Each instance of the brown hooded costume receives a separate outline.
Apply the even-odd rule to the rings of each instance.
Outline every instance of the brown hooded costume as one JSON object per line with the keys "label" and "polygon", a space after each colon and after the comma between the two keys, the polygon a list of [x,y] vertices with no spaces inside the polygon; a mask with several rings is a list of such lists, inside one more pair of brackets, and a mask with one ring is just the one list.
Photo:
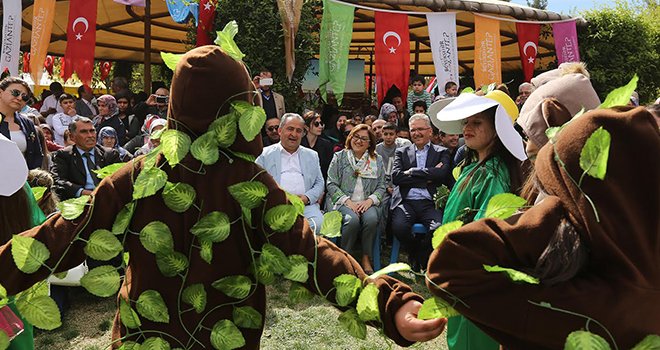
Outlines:
{"label": "brown hooded costume", "polygon": [[[305,285],[311,292],[327,294],[333,287],[333,279],[340,274],[352,274],[363,280],[365,275],[360,266],[352,257],[325,239],[316,237],[300,215],[288,232],[274,233],[263,222],[265,212],[274,206],[288,203],[285,194],[265,171],[255,164],[237,157],[230,161],[223,155],[213,165],[204,165],[188,153],[178,166],[170,167],[161,153],[156,162],[167,175],[168,181],[190,184],[196,192],[195,203],[201,208],[201,212],[192,207],[181,213],[172,212],[165,204],[160,190],[154,195],[138,200],[127,233],[120,236],[125,250],[130,253],[130,260],[119,294],[120,298],[130,298],[134,310],[137,298],[146,290],[156,290],[168,307],[169,323],[157,323],[141,317],[143,336],[133,334],[126,339],[141,342],[148,337],[162,336],[171,346],[189,349],[212,348],[209,329],[221,320],[233,320],[233,306],[251,306],[263,316],[265,311],[265,289],[262,283],[256,283],[250,267],[253,261],[250,247],[258,252],[266,241],[282,250],[287,255],[300,254],[310,262],[316,261],[317,288],[311,263],[308,271],[309,277]],[[185,132],[194,140],[205,132],[216,118],[225,116],[230,110],[229,100],[250,101],[254,87],[243,64],[225,55],[218,46],[204,46],[188,52],[178,64],[173,77],[169,109],[169,128]],[[145,166],[145,157],[141,157],[103,180],[92,195],[92,205],[88,205],[82,215],[73,221],[66,220],[57,214],[40,226],[23,233],[44,243],[51,253],[46,265],[54,266],[78,233],[85,240],[97,229],[111,229],[117,215],[132,198],[135,179]],[[188,257],[188,269],[172,278],[163,276],[154,255],[146,250],[137,234],[148,224],[157,220],[165,223],[172,233],[174,250]],[[411,345],[398,332],[394,324],[394,314],[404,302],[422,299],[407,287],[388,277],[377,278],[380,317],[386,334],[402,346]],[[223,241],[212,245],[212,260],[210,264],[200,258],[199,241],[189,230],[199,219],[212,211],[225,212],[232,222],[230,235]],[[25,274],[18,269],[12,258],[11,242],[0,248],[0,282],[11,296],[48,276],[45,266],[32,274]],[[263,183],[268,189],[268,195],[251,213],[254,229],[241,222],[241,208],[228,191],[228,186],[253,179]],[[248,276],[252,283],[248,297],[241,299],[232,298],[211,286],[214,281],[233,275]],[[200,313],[190,310],[178,312],[191,306],[180,301],[183,288],[194,284],[202,284],[207,295],[206,308]],[[75,241],[56,271],[64,271],[81,263],[85,259],[84,242]],[[249,143],[239,131],[229,151],[258,156],[262,148],[259,136]],[[255,328],[239,328],[246,342],[244,349],[258,349],[265,316]],[[113,330],[113,339],[117,340],[128,333],[120,320],[118,311]],[[335,292],[330,292],[327,299],[335,301]],[[195,328],[200,322],[205,328]],[[197,341],[190,340],[192,333]]]}
{"label": "brown hooded costume", "polygon": [[[569,333],[586,328],[584,318],[548,309],[531,303],[548,302],[554,307],[589,316],[601,323],[612,333],[619,349],[629,349],[649,334],[660,334],[660,164],[660,134],[652,116],[642,108],[622,110],[595,110],[575,119],[558,134],[555,144],[549,143],[540,151],[535,164],[539,182],[548,197],[522,214],[507,220],[485,219],[467,225],[449,234],[431,257],[429,265],[429,287],[436,295],[453,302],[447,291],[466,303],[456,303],[456,309],[508,349],[561,349]],[[555,232],[562,218],[567,218],[575,228],[589,251],[587,263],[578,274],[567,281],[551,285],[513,283],[505,274],[486,272],[482,265],[497,265],[522,271],[533,269]],[[600,126],[610,132],[611,141],[607,171],[604,181],[586,176],[580,188],[594,201],[600,218],[597,223],[592,207],[567,174],[577,181],[583,172],[579,165],[580,153],[588,137]],[[605,331],[592,322],[588,329],[611,342]],[[566,170],[562,169],[556,160],[557,155],[566,165]],[[434,283],[446,291],[434,287]]]}

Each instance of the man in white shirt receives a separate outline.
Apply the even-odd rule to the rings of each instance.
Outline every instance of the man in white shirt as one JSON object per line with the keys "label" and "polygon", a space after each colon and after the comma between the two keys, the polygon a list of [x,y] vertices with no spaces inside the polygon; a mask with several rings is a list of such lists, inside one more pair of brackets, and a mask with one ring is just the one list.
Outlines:
{"label": "man in white shirt", "polygon": [[303,136],[305,125],[304,119],[300,115],[293,113],[286,113],[282,117],[278,131],[280,135],[280,142],[264,148],[262,154],[256,159],[256,163],[263,167],[285,191],[297,196],[305,203],[304,215],[313,231],[318,234],[322,224],[323,216],[318,202],[324,191],[324,182],[317,153],[313,150],[300,145]]}
{"label": "man in white shirt", "polygon": [[39,111],[46,120],[47,124],[52,127],[52,117],[57,113],[61,113],[65,111],[62,108],[59,103],[59,98],[64,92],[63,86],[58,82],[52,82],[49,87],[52,94],[44,99],[41,107]]}

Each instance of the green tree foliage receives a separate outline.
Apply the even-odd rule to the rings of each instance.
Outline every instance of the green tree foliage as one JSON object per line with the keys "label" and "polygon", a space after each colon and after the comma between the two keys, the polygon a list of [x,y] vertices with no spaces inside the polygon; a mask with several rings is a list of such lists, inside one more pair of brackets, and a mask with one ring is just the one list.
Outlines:
{"label": "green tree foliage", "polygon": [[534,0],[530,1],[528,0],[526,1],[528,6],[531,7],[544,10],[547,8],[548,4],[548,0]]}
{"label": "green tree foliage", "polygon": [[612,6],[586,11],[582,14],[589,24],[579,28],[578,33],[580,48],[581,59],[587,63],[591,76],[592,83],[603,101],[608,92],[627,83],[636,72],[639,77],[638,92],[642,103],[655,100],[660,93],[660,18],[660,6],[651,4],[639,3],[634,5],[618,0]]}
{"label": "green tree foliage", "polygon": [[[286,111],[302,112],[302,100],[298,97],[301,88],[303,77],[309,66],[309,61],[319,50],[319,42],[318,33],[320,26],[320,18],[316,15],[322,10],[322,2],[318,0],[305,0],[301,13],[301,19],[295,43],[296,67],[291,84],[287,80],[285,70],[285,61],[283,31],[281,21],[276,2],[271,0],[227,0],[218,2],[215,28],[220,31],[230,20],[236,20],[240,30],[234,39],[241,50],[246,55],[244,60],[252,76],[258,75],[260,69],[265,68],[270,70],[273,74],[274,85],[273,90],[285,96]],[[216,39],[214,33],[212,39]]]}

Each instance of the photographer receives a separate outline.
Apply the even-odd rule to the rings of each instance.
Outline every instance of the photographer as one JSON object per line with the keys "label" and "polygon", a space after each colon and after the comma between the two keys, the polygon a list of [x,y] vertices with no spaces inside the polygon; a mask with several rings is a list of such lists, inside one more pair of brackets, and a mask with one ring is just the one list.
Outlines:
{"label": "photographer", "polygon": [[273,85],[272,73],[267,70],[262,70],[259,76],[253,77],[253,82],[260,92],[261,93],[262,103],[268,119],[272,118],[276,118],[280,119],[285,112],[285,105],[284,98],[282,95],[271,90],[271,86]]}

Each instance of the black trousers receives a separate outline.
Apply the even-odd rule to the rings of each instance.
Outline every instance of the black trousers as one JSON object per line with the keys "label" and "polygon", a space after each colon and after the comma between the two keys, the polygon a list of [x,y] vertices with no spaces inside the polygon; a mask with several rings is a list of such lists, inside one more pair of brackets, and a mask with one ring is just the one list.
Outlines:
{"label": "black trousers", "polygon": [[[395,236],[409,255],[411,263],[415,263],[425,269],[432,249],[431,243],[434,230],[442,224],[442,211],[435,209],[434,204],[431,200],[405,200],[392,211],[392,219],[391,224],[392,230]],[[422,223],[428,230],[426,235],[413,234],[411,230],[413,225],[417,223]]]}

